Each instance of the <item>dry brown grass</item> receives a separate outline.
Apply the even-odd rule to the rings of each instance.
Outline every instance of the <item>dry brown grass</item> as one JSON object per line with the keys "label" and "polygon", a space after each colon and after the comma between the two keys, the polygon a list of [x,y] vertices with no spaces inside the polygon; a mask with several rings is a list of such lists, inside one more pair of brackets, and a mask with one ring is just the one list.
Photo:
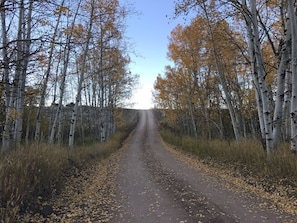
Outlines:
{"label": "dry brown grass", "polygon": [[33,145],[28,147],[24,147],[17,151],[11,152],[3,157],[0,162],[0,180],[1,187],[0,191],[1,197],[1,210],[0,212],[1,218],[5,223],[13,220],[16,213],[23,207],[25,203],[30,202],[30,197],[34,195],[39,195],[43,193],[43,195],[50,193],[51,190],[56,187],[56,181],[60,176],[62,171],[68,164],[67,158],[69,153],[68,149],[56,146],[40,145]]}
{"label": "dry brown grass", "polygon": [[289,197],[293,197],[297,198],[297,157],[289,151],[289,143],[282,143],[278,148],[271,156],[267,157],[261,146],[260,142],[250,139],[245,139],[239,142],[231,141],[214,140],[210,141],[182,136],[177,136],[168,131],[162,131],[161,134],[162,138],[167,142],[186,152],[196,156],[204,163],[214,167],[231,169],[234,175],[245,179],[247,183],[256,186],[261,186],[266,191],[270,193],[281,193],[285,194]]}
{"label": "dry brown grass", "polygon": [[64,185],[63,183],[65,178],[74,174],[72,169],[80,170],[86,167],[92,162],[97,162],[102,159],[106,158],[120,147],[124,139],[128,136],[129,130],[125,128],[125,131],[117,133],[104,143],[91,145],[81,148],[76,148],[70,151],[68,148],[55,145],[37,144],[23,147],[17,151],[13,151],[1,157],[0,162],[0,222],[15,222],[18,213],[31,208],[38,199],[46,199],[60,192]]}

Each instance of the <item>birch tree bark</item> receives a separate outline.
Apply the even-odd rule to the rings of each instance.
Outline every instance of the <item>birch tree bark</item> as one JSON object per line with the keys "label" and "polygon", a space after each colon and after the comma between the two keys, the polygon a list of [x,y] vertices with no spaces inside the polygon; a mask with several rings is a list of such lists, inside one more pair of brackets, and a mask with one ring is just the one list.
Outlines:
{"label": "birch tree bark", "polygon": [[69,138],[69,142],[68,146],[71,148],[73,148],[74,144],[74,138],[75,128],[77,117],[78,106],[81,99],[81,93],[85,74],[87,57],[88,56],[89,48],[90,41],[92,37],[91,33],[92,31],[94,11],[95,4],[94,6],[94,0],[92,0],[91,5],[90,4],[91,9],[89,21],[89,26],[87,32],[85,48],[82,60],[82,67],[80,73],[80,77],[78,87],[75,104],[72,112],[72,116],[70,125]]}
{"label": "birch tree bark", "polygon": [[10,114],[11,108],[10,104],[11,98],[11,87],[9,79],[9,72],[10,68],[9,66],[8,49],[7,51],[8,45],[7,29],[6,20],[6,9],[5,0],[1,0],[0,10],[1,20],[2,39],[2,43],[3,73],[4,92],[5,102],[5,120],[3,132],[2,137],[2,144],[1,151],[2,153],[6,152],[9,148],[10,136]]}
{"label": "birch tree bark", "polygon": [[71,24],[70,31],[67,35],[66,40],[65,46],[63,52],[63,62],[62,79],[60,85],[60,91],[59,100],[57,108],[52,126],[49,138],[49,142],[51,145],[54,141],[57,125],[62,116],[61,114],[62,110],[62,106],[64,95],[66,78],[70,57],[71,47],[71,43],[73,35],[73,31],[75,26],[76,18],[77,18],[81,3],[81,0],[78,3],[74,17]]}
{"label": "birch tree bark", "polygon": [[[9,59],[7,49],[8,45],[8,41],[6,19],[6,8],[9,8],[9,5],[5,5],[6,1],[1,1],[1,19],[3,47],[2,51],[4,64],[4,77],[5,93],[6,115],[2,140],[2,152],[7,151],[11,145],[11,140],[13,139],[15,143],[14,145],[18,147],[20,145],[23,128],[24,99],[25,95],[25,86],[30,53],[31,37],[31,26],[32,20],[33,0],[26,2],[29,8],[26,8],[24,0],[17,3],[18,9],[17,35],[15,40],[16,44],[15,48],[13,50],[15,54],[15,62],[14,77],[10,76],[13,72],[9,67]],[[9,82],[13,80],[11,85]],[[10,6],[14,8],[14,5]],[[15,11],[15,8],[11,9]],[[13,18],[11,20],[12,23]]]}
{"label": "birch tree bark", "polygon": [[[24,1],[21,1],[20,13],[20,25],[21,29],[20,30],[21,34],[17,35],[22,39],[18,39],[18,41],[21,41],[20,45],[17,49],[21,51],[20,54],[20,64],[17,64],[21,67],[17,67],[15,71],[20,72],[17,96],[16,110],[18,114],[16,121],[15,128],[15,139],[17,147],[19,147],[21,142],[23,130],[23,118],[24,110],[25,88],[27,74],[27,70],[29,61],[30,53],[31,37],[31,33],[32,13],[34,0],[30,0],[29,3],[27,15],[25,15]],[[27,21],[24,20],[27,19]]]}
{"label": "birch tree bark", "polygon": [[274,150],[277,146],[280,138],[282,121],[283,121],[283,118],[282,118],[285,113],[283,112],[285,91],[285,87],[286,75],[288,67],[290,60],[289,56],[290,52],[291,44],[291,32],[289,26],[290,21],[288,20],[287,24],[286,25],[284,43],[282,46],[281,50],[279,53],[281,58],[277,72],[277,88],[275,106],[274,110],[273,125],[273,143],[272,147]]}
{"label": "birch tree bark", "polygon": [[[43,109],[45,101],[45,97],[47,89],[48,82],[50,75],[52,64],[53,55],[55,47],[54,46],[59,26],[62,13],[60,12],[56,21],[56,23],[53,35],[51,41],[52,41],[50,44],[50,50],[48,58],[48,62],[47,67],[45,73],[45,78],[42,85],[42,90],[40,98],[40,102],[38,108],[36,118],[35,137],[35,141],[39,141],[40,140],[40,136],[41,118],[41,113]],[[64,0],[61,3],[61,7],[65,6],[64,5]]]}
{"label": "birch tree bark", "polygon": [[[247,32],[245,33],[248,46],[248,52],[249,56],[247,57],[243,48],[243,56],[250,65],[253,78],[261,136],[264,147],[268,155],[276,148],[280,139],[282,132],[285,136],[291,133],[291,149],[293,152],[297,151],[297,65],[297,34],[296,1],[292,0],[284,0],[276,2],[270,1],[244,0],[240,2],[236,1],[196,1],[180,0],[175,3],[176,16],[183,12],[187,14],[190,10],[199,6],[203,9],[205,15],[213,15],[212,9],[216,9],[215,13],[225,13],[226,17],[230,16],[231,10],[226,9],[229,3],[243,15],[244,20]],[[208,27],[210,35],[210,39],[215,43],[216,37],[211,32],[214,25],[208,23]],[[240,107],[235,106],[235,123],[243,124],[236,112]],[[238,17],[231,17],[227,22],[232,25],[236,24]],[[235,97],[231,94],[231,104],[235,101],[241,100]],[[290,129],[284,125],[284,121],[291,124]],[[223,82],[225,82],[220,75],[222,87],[225,95]],[[275,44],[279,42],[280,47],[277,51]],[[219,58],[214,57],[216,64],[219,64]],[[252,129],[255,129],[255,125],[251,123]],[[227,86],[230,91],[230,81]],[[271,80],[276,77],[276,81]],[[290,111],[288,116],[288,106]],[[217,68],[218,72],[221,69]],[[227,96],[226,103],[228,104]]]}
{"label": "birch tree bark", "polygon": [[225,98],[229,112],[232,123],[234,135],[236,140],[239,141],[240,138],[239,123],[237,123],[235,110],[232,104],[232,99],[229,91],[228,90],[225,74],[222,71],[217,52],[217,50],[214,37],[212,28],[209,17],[207,8],[206,7],[205,3],[204,1],[201,5],[207,20],[207,24],[211,41],[214,59],[215,61],[215,65],[219,76],[223,91],[225,95]]}
{"label": "birch tree bark", "polygon": [[10,101],[14,107],[15,111],[14,129],[13,136],[14,141],[18,147],[19,141],[19,132],[21,129],[20,125],[20,121],[22,114],[23,113],[19,113],[22,98],[21,94],[25,79],[25,76],[21,75],[23,74],[23,69],[25,69],[25,73],[27,68],[28,67],[24,67],[24,42],[25,38],[24,38],[23,34],[25,31],[24,27],[25,23],[25,15],[24,1],[22,0],[20,1],[19,12],[19,16],[18,27],[16,49],[16,64],[15,75],[14,84],[13,95],[12,100],[13,98],[14,102]]}
{"label": "birch tree bark", "polygon": [[101,48],[100,46],[99,61],[99,86],[99,101],[98,103],[100,107],[99,118],[99,128],[100,142],[106,141],[105,140],[105,127],[106,129],[105,122],[105,118],[104,120],[105,112],[104,108],[105,96],[105,79],[104,77],[105,73],[104,64],[103,66],[104,48],[106,43],[104,41],[104,36],[103,21],[101,14],[99,17],[101,25],[100,28],[100,34],[99,41]]}
{"label": "birch tree bark", "polygon": [[290,27],[292,35],[292,41],[291,62],[292,82],[292,86],[291,107],[291,148],[292,152],[296,153],[297,151],[297,24],[296,20],[297,18],[295,12],[296,14],[296,4],[295,0],[288,0],[288,15],[290,23]]}
{"label": "birch tree bark", "polygon": [[270,108],[271,100],[272,100],[269,96],[270,94],[266,84],[265,78],[265,74],[262,57],[260,39],[258,27],[257,15],[256,2],[255,0],[250,0],[250,11],[248,8],[245,0],[242,1],[244,17],[246,21],[246,26],[248,34],[249,40],[249,48],[252,66],[253,77],[254,81],[257,98],[257,102],[259,118],[262,139],[263,141],[263,146],[269,156],[273,148],[272,121],[272,116]]}

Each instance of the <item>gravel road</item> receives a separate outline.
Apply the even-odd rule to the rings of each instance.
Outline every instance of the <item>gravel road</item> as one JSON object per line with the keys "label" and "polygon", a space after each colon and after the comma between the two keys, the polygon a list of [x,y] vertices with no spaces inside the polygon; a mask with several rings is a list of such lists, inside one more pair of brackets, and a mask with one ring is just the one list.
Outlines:
{"label": "gravel road", "polygon": [[218,177],[212,176],[196,168],[194,168],[176,158],[163,147],[153,115],[151,110],[140,111],[139,123],[122,155],[120,162],[119,172],[116,177],[117,190],[116,195],[116,199],[119,204],[119,209],[114,214],[112,222],[156,223],[160,222],[164,223],[209,222],[219,223],[224,222],[244,222],[248,223],[265,222],[297,222],[297,220],[290,216],[279,211],[268,210],[263,207],[263,203],[268,202],[246,192],[236,192],[227,188],[223,180]]}

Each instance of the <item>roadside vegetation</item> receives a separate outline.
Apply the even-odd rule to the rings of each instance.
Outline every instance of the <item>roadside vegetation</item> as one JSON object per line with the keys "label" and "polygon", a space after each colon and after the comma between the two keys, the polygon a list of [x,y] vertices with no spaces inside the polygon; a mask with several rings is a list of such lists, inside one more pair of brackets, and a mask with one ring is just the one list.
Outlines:
{"label": "roadside vegetation", "polygon": [[[193,15],[188,24],[178,25],[173,29],[169,38],[168,55],[173,64],[166,66],[164,74],[159,74],[156,79],[153,92],[155,105],[162,129],[162,136],[165,141],[185,151],[198,157],[205,163],[219,168],[228,168],[234,171],[229,173],[241,177],[249,184],[262,187],[266,191],[276,195],[287,196],[286,203],[292,203],[290,197],[297,197],[297,133],[297,106],[296,93],[297,83],[296,50],[297,42],[296,15],[293,11],[295,1],[289,0],[283,0],[276,3],[251,0],[239,4],[235,1],[202,1],[190,1],[178,0],[175,4],[175,17]],[[297,204],[296,200],[294,208],[296,210]]]}
{"label": "roadside vegetation", "polygon": [[269,179],[273,179],[276,181],[283,179],[297,181],[297,160],[288,149],[288,143],[283,143],[277,151],[268,158],[260,143],[256,140],[248,139],[241,140],[240,142],[223,140],[207,140],[185,136],[179,136],[167,130],[163,130],[161,133],[162,138],[167,142],[187,152],[196,156],[207,163],[214,165],[220,164],[227,165],[235,169],[241,169],[243,175],[252,175]]}
{"label": "roadside vegetation", "polygon": [[1,157],[0,162],[0,222],[15,222],[20,212],[30,211],[34,212],[40,202],[60,193],[63,188],[65,182],[68,177],[75,177],[82,170],[89,167],[92,162],[97,162],[107,157],[121,147],[122,143],[127,137],[135,125],[137,118],[137,113],[133,110],[126,110],[123,115],[125,121],[118,129],[114,135],[104,142],[100,143],[95,143],[83,146],[78,146],[70,150],[68,146],[51,145],[43,143],[24,146]]}
{"label": "roadside vegetation", "polygon": [[[238,142],[234,140],[230,141],[226,140],[207,140],[200,138],[179,135],[174,133],[167,129],[161,130],[161,135],[164,141],[174,146],[176,149],[196,157],[203,163],[217,169],[228,169],[231,174],[235,177],[242,178],[246,183],[255,187],[259,187],[268,193],[283,197],[284,196],[296,199],[297,197],[297,157],[293,155],[288,149],[290,143],[281,143],[277,151],[276,151],[268,157],[261,144],[259,141],[251,139],[244,139]],[[287,201],[289,204],[290,200]]]}
{"label": "roadside vegetation", "polygon": [[297,154],[297,102],[296,98],[297,78],[297,68],[294,60],[297,56],[296,52],[297,40],[297,31],[296,15],[293,11],[295,1],[287,0],[276,2],[258,1],[252,0],[241,3],[234,1],[201,1],[193,1],[177,0],[175,4],[175,17],[193,15],[188,24],[178,25],[170,33],[168,48],[168,58],[174,63],[165,67],[165,72],[157,76],[154,86],[154,93],[155,107],[163,109],[170,127],[187,135],[209,139],[217,138],[224,139],[233,139],[240,143],[242,139],[250,138],[259,139],[268,156],[273,153],[281,147],[282,142],[290,142],[289,148]]}
{"label": "roadside vegetation", "polygon": [[126,18],[135,12],[128,6],[123,5],[117,0],[92,1],[82,0],[74,2],[61,0],[55,1],[44,1],[23,0],[12,3],[8,1],[2,1],[1,8],[1,35],[3,40],[0,44],[1,63],[0,70],[0,206],[0,222],[16,222],[18,212],[33,211],[43,201],[56,194],[60,193],[67,178],[73,176],[93,162],[97,162],[107,157],[119,147],[135,123],[136,113],[121,108],[126,106],[138,81],[138,75],[132,73],[129,68],[130,58],[126,47],[129,43],[125,35]]}

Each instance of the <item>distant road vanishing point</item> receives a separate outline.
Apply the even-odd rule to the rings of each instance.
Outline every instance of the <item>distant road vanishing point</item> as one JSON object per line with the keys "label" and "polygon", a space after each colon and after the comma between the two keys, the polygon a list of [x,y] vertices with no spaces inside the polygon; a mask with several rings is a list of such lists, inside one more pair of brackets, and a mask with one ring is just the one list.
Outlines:
{"label": "distant road vanishing point", "polygon": [[186,223],[195,222],[204,223],[208,222],[219,223],[227,222],[225,223],[239,222],[248,223],[267,222],[271,223],[282,222],[296,222],[293,217],[286,214],[266,209],[260,206],[264,201],[250,194],[231,191],[225,186],[223,181],[216,177],[210,176],[204,172],[194,168],[176,158],[164,148],[159,135],[156,122],[152,110],[142,110],[140,113],[140,119],[137,127],[128,143],[127,147],[123,153],[121,159],[119,172],[116,178],[118,188],[116,198],[121,207],[117,210],[111,222],[134,223],[171,223],[175,222],[180,223]]}

